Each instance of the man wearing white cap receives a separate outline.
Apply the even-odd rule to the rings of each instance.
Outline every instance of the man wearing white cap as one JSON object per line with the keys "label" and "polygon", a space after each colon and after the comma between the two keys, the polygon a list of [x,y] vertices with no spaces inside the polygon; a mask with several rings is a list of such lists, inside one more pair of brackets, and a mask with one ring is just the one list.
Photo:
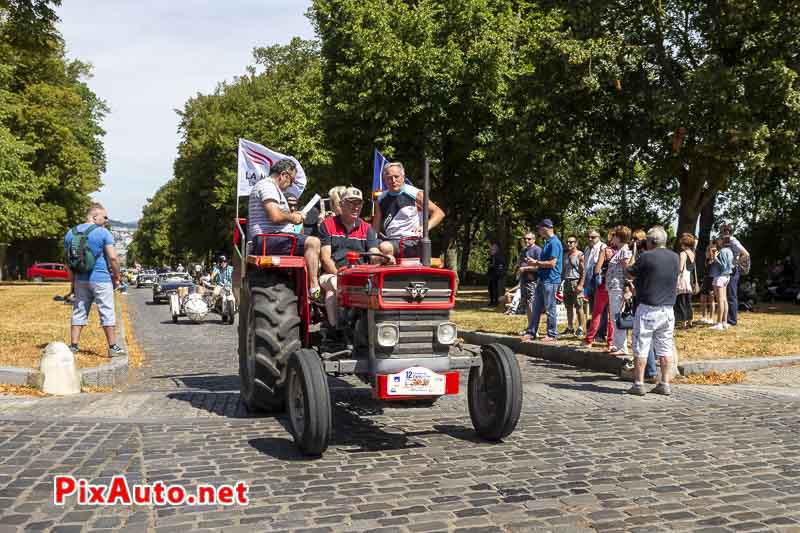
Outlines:
{"label": "man wearing white cap", "polygon": [[[337,279],[337,271],[348,264],[347,252],[368,252],[379,254],[379,241],[376,233],[370,225],[359,217],[363,202],[363,196],[360,189],[350,186],[340,196],[340,213],[335,216],[326,218],[320,226],[321,260],[323,273],[320,277],[320,284],[325,294],[324,299],[328,320],[331,326],[336,327],[337,319],[336,301]],[[380,263],[383,259],[377,255],[371,258],[371,263]]]}

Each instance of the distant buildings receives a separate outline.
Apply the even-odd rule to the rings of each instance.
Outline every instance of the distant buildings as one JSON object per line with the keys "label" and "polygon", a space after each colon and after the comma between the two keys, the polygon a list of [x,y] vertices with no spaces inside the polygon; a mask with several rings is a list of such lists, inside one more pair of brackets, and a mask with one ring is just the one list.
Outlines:
{"label": "distant buildings", "polygon": [[127,248],[133,240],[133,236],[136,230],[136,223],[129,224],[114,221],[110,221],[111,230],[115,243],[115,249],[122,265],[126,265]]}

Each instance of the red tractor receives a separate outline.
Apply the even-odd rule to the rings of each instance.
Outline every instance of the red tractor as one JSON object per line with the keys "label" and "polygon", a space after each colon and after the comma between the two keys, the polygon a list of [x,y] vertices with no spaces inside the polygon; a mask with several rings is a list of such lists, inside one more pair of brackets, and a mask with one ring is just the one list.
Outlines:
{"label": "red tractor", "polygon": [[[338,272],[339,338],[343,340],[334,348],[321,341],[329,331],[319,331],[318,316],[308,298],[306,263],[303,257],[266,255],[266,241],[279,235],[244,236],[244,219],[238,219],[236,239],[242,257],[239,335],[239,371],[242,397],[249,409],[276,412],[287,410],[290,430],[299,449],[306,455],[319,456],[326,450],[332,435],[332,407],[327,376],[355,375],[372,388],[373,397],[383,400],[432,404],[439,396],[459,393],[459,370],[469,370],[467,389],[469,412],[477,434],[490,441],[499,441],[514,431],[521,412],[522,390],[520,371],[514,352],[499,343],[483,346],[479,352],[456,351],[457,327],[449,318],[455,304],[456,280],[454,271],[426,266],[427,215],[423,219],[423,260],[400,259],[397,265],[359,264],[362,254],[349,253],[349,265]],[[262,240],[261,250],[248,250],[247,238]]]}

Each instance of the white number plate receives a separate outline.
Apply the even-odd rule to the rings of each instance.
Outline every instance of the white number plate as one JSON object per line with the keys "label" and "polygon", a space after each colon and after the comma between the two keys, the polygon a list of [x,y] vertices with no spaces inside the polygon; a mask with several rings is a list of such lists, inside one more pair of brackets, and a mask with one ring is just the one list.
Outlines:
{"label": "white number plate", "polygon": [[389,375],[387,385],[388,395],[444,395],[445,391],[445,376],[436,373],[424,367],[410,367],[398,373]]}

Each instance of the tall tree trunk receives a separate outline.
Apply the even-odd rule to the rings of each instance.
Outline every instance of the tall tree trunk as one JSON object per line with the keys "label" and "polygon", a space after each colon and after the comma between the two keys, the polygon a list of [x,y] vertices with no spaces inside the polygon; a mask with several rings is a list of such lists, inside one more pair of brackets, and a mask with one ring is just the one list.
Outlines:
{"label": "tall tree trunk", "polygon": [[711,233],[714,223],[714,212],[717,196],[715,193],[702,209],[700,216],[698,236],[698,244],[696,254],[698,259],[696,262],[698,276],[702,276],[705,272],[705,254],[711,238]]}
{"label": "tall tree trunk", "polygon": [[472,243],[472,226],[473,224],[471,216],[466,222],[463,228],[463,238],[461,244],[461,253],[459,269],[458,273],[460,280],[466,279],[471,251]]}

